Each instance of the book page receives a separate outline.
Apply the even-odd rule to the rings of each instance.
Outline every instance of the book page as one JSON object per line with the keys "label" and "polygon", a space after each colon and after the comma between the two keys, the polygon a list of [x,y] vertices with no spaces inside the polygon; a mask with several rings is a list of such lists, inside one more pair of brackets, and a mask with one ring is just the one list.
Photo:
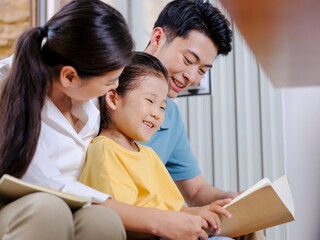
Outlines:
{"label": "book page", "polygon": [[294,217],[294,205],[292,195],[290,189],[288,178],[286,175],[284,175],[275,181],[272,185],[274,189],[282,201],[288,209],[292,214]]}
{"label": "book page", "polygon": [[266,186],[271,185],[271,183],[269,179],[268,178],[264,178],[251,187],[235,198],[228,204],[222,207],[224,207],[225,208],[245,197],[258,189],[259,189]]}

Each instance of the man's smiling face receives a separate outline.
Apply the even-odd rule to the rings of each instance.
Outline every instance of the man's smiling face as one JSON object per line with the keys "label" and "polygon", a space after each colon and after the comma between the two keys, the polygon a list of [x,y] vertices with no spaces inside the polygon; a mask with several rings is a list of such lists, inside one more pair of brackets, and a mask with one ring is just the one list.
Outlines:
{"label": "man's smiling face", "polygon": [[166,67],[171,78],[171,87],[168,96],[172,98],[176,97],[183,90],[199,83],[206,72],[212,68],[212,64],[218,53],[218,49],[209,37],[198,31],[193,30],[189,32],[186,38],[180,37],[174,38],[171,42],[161,41],[156,51],[151,54],[155,56],[162,62],[162,64]]}

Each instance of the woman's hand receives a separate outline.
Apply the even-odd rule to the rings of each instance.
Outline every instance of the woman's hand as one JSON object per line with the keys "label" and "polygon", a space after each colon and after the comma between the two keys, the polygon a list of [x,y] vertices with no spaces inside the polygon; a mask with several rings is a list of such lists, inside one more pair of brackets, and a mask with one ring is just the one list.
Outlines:
{"label": "woman's hand", "polygon": [[208,225],[208,228],[206,228],[207,231],[213,234],[219,234],[221,230],[221,225],[220,220],[218,214],[224,215],[225,217],[230,218],[231,218],[231,214],[227,210],[223,208],[223,206],[231,202],[231,199],[225,199],[221,200],[218,200],[210,204],[206,205],[202,207],[193,207],[195,208],[183,207],[180,211],[186,212],[190,214],[200,216],[207,221]]}

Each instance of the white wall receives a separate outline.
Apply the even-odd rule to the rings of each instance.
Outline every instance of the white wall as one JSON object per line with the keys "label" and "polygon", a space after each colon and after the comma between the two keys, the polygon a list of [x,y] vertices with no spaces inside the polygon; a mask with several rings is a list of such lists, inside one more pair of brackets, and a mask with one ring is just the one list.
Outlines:
{"label": "white wall", "polygon": [[293,240],[299,240],[303,239],[312,240],[320,240],[320,207],[319,203],[320,195],[320,138],[320,87],[309,87],[307,88],[288,88],[283,90],[284,116],[285,140],[285,166],[290,182],[295,206],[296,216],[296,221],[289,224],[289,235],[288,239]]}

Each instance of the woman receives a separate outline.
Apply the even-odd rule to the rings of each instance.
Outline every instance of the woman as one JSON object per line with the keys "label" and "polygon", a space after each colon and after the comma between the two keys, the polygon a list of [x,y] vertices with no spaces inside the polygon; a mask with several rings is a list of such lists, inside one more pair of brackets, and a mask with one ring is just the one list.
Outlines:
{"label": "woman", "polygon": [[[89,197],[93,200],[105,201],[109,196],[84,186],[77,181],[77,171],[81,170],[88,142],[98,134],[100,118],[96,100],[91,99],[106,93],[109,89],[117,86],[117,80],[123,68],[130,60],[133,48],[133,42],[126,23],[121,14],[109,6],[97,0],[91,1],[82,0],[70,2],[41,28],[34,28],[24,33],[19,39],[11,72],[6,82],[3,86],[0,105],[0,176],[7,173],[33,183],[59,190]],[[5,205],[0,212],[0,237],[9,239],[125,239],[125,233],[120,218],[106,207],[93,206],[82,209],[72,214],[66,204],[59,199],[47,194],[32,194]]]}

